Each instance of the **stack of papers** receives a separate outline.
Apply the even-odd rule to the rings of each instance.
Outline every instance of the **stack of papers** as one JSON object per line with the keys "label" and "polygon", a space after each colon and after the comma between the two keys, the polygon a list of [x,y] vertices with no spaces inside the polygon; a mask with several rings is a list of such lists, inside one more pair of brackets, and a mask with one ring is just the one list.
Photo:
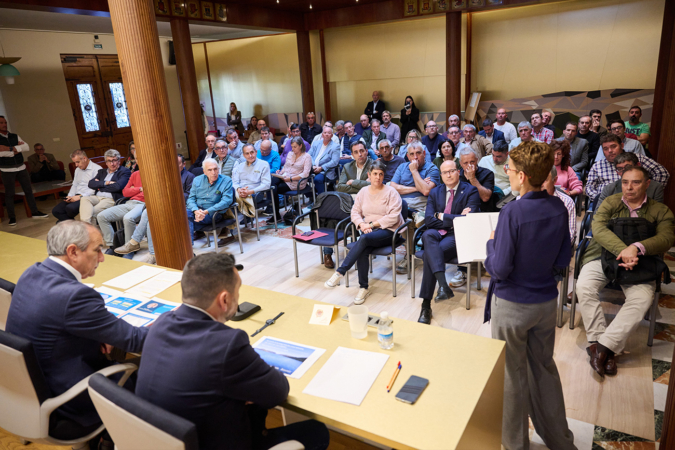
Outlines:
{"label": "stack of papers", "polygon": [[110,313],[134,326],[141,327],[151,325],[161,314],[178,308],[180,304],[156,298],[149,299],[138,295],[125,293],[104,287],[96,289],[103,297],[106,308]]}
{"label": "stack of papers", "polygon": [[165,272],[165,269],[151,266],[142,266],[131,271],[103,283],[105,285],[120,289],[126,290],[163,272]]}

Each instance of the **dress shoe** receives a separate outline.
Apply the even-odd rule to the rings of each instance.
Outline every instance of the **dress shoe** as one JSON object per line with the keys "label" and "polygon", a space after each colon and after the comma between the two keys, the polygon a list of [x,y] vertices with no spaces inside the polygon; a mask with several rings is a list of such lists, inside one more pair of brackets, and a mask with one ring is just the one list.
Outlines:
{"label": "dress shoe", "polygon": [[439,287],[438,292],[437,290],[437,295],[435,298],[436,302],[454,297],[454,292],[450,289],[445,289],[445,287]]}
{"label": "dress shoe", "polygon": [[120,247],[118,247],[114,249],[115,253],[122,254],[127,254],[135,252],[139,250],[140,250],[140,244],[132,239],[124,245]]}
{"label": "dress shoe", "polygon": [[330,269],[334,269],[335,267],[335,265],[333,261],[332,256],[328,254],[324,254],[324,264],[326,268]]}
{"label": "dress shoe", "polygon": [[223,247],[235,241],[236,238],[234,236],[230,236],[219,240],[217,244],[219,247]]}
{"label": "dress shoe", "polygon": [[431,308],[422,307],[420,315],[418,319],[418,323],[431,324],[432,312]]}
{"label": "dress shoe", "polygon": [[586,350],[590,357],[590,365],[600,376],[604,378],[605,372],[605,365],[607,357],[607,353],[598,351],[598,344],[591,344]]}
{"label": "dress shoe", "polygon": [[605,375],[607,375],[612,376],[617,374],[617,366],[615,360],[615,355],[613,354],[608,354],[605,362],[604,371]]}

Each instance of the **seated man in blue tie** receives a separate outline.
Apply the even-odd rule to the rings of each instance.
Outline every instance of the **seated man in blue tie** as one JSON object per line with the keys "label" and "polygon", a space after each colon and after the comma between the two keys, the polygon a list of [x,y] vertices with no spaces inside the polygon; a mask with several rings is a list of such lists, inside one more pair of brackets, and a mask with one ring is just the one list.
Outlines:
{"label": "seated man in blue tie", "polygon": [[480,198],[477,188],[466,182],[460,181],[459,170],[455,160],[443,162],[440,169],[443,185],[431,189],[426,206],[425,223],[428,229],[423,233],[422,238],[424,247],[423,266],[423,277],[419,296],[423,299],[421,311],[418,322],[430,324],[432,315],[431,302],[436,284],[439,286],[436,301],[448,299],[454,295],[445,278],[445,262],[457,256],[453,222],[456,217],[478,211],[480,206]]}
{"label": "seated man in blue tie", "polygon": [[[127,352],[141,352],[148,329],[134,327],[106,310],[103,298],[97,291],[83,284],[82,280],[94,275],[99,263],[104,261],[102,235],[97,228],[86,222],[67,220],[53,226],[47,235],[47,259],[28,268],[20,278],[14,291],[8,315],[6,331],[32,342],[36,357],[53,397],[61,395],[80,381],[112,363],[103,353],[109,353],[113,345]],[[86,391],[53,412],[50,417],[49,435],[57,439],[68,440],[79,438],[93,432],[101,425],[101,421]]]}
{"label": "seated man in blue tie", "polygon": [[241,266],[236,264],[233,256],[226,253],[209,253],[194,257],[185,266],[181,282],[183,304],[176,310],[164,314],[152,325],[143,353],[143,363],[138,375],[136,395],[195,424],[197,431],[200,449],[267,449],[287,440],[297,440],[307,449],[326,449],[329,443],[329,434],[325,425],[313,420],[300,422],[284,427],[265,429],[266,411],[286,401],[290,387],[285,376],[265,362],[251,346],[246,332],[228,326],[224,323],[233,318],[238,310]]}

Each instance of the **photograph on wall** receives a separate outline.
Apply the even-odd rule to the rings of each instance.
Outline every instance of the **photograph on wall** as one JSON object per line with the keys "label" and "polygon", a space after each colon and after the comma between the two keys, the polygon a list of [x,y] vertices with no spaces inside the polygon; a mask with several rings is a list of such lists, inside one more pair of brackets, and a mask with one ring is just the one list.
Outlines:
{"label": "photograph on wall", "polygon": [[475,7],[481,7],[485,6],[485,0],[469,0],[468,2],[468,6],[472,8]]}
{"label": "photograph on wall", "polygon": [[208,20],[214,20],[215,18],[213,2],[201,2],[202,12],[202,18]]}
{"label": "photograph on wall", "polygon": [[218,21],[227,22],[226,7],[224,4],[218,3],[215,5],[216,11],[216,18]]}
{"label": "photograph on wall", "polygon": [[174,1],[171,1],[171,5],[172,15],[178,17],[186,17],[185,1],[176,0],[172,0]]}
{"label": "photograph on wall", "polygon": [[450,7],[450,1],[452,0],[437,0],[435,6],[435,12],[445,12],[449,11]]}
{"label": "photograph on wall", "polygon": [[154,0],[155,12],[158,15],[170,15],[169,6],[169,1],[167,0]]}
{"label": "photograph on wall", "polygon": [[199,19],[201,18],[201,14],[199,1],[193,0],[189,0],[186,2],[186,6],[188,17],[191,18]]}
{"label": "photograph on wall", "polygon": [[418,11],[417,10],[417,0],[405,0],[404,3],[404,16],[410,16],[417,15]]}
{"label": "photograph on wall", "polygon": [[433,9],[433,0],[419,0],[419,10],[420,14],[430,14],[434,12]]}
{"label": "photograph on wall", "polygon": [[500,5],[502,4],[502,0],[486,0],[487,5],[489,6],[496,5]]}
{"label": "photograph on wall", "polygon": [[466,8],[466,0],[451,0],[452,2],[452,9],[455,10],[462,9]]}

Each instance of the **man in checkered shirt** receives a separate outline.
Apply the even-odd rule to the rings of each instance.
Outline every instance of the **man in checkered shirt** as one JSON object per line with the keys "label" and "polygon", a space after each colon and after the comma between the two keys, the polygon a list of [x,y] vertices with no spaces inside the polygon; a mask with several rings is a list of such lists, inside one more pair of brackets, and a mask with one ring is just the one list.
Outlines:
{"label": "man in checkered shirt", "polygon": [[545,127],[543,121],[542,117],[540,113],[534,113],[531,117],[531,123],[533,128],[532,132],[532,136],[540,141],[545,143],[550,144],[554,138],[554,133],[549,129]]}
{"label": "man in checkered shirt", "polygon": [[[621,175],[617,172],[614,162],[616,156],[623,152],[623,146],[620,138],[613,134],[609,134],[602,137],[600,141],[602,150],[606,158],[595,163],[588,174],[585,192],[593,201],[600,194],[604,186],[620,179]],[[640,165],[649,172],[651,179],[665,185],[667,184],[670,175],[664,167],[655,161],[643,155],[637,155]]]}

